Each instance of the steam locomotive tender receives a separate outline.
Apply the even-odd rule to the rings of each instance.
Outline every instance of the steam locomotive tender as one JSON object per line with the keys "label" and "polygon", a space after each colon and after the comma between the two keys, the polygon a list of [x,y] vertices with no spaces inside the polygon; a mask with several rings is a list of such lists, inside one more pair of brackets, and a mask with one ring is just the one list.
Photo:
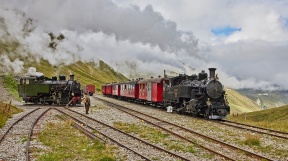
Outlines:
{"label": "steam locomotive tender", "polygon": [[81,94],[80,83],[74,80],[74,75],[70,75],[70,79],[66,81],[66,76],[62,75],[59,76],[59,80],[58,81],[56,76],[53,76],[52,79],[46,78],[48,77],[40,76],[36,76],[24,77],[20,78],[20,84],[18,84],[18,89],[19,97],[22,97],[23,101],[25,101],[25,103],[30,102],[36,104],[40,103],[45,104],[50,104],[64,105],[68,104],[68,103],[72,105],[81,104]]}
{"label": "steam locomotive tender", "polygon": [[188,113],[194,115],[192,116],[197,116],[201,115],[208,119],[224,119],[230,112],[230,108],[227,101],[224,89],[220,81],[218,81],[217,75],[215,75],[216,68],[209,68],[210,75],[208,79],[207,74],[203,71],[197,75],[195,74],[190,76],[184,75],[180,75],[176,77],[170,78],[166,82],[169,84],[164,85],[165,91],[164,89],[163,97],[164,107],[170,105],[178,112]]}
{"label": "steam locomotive tender", "polygon": [[155,106],[164,108],[167,107],[172,106],[174,111],[181,113],[187,113],[194,116],[203,116],[207,119],[224,119],[230,112],[230,108],[227,101],[226,97],[225,92],[221,83],[215,74],[216,68],[209,68],[210,73],[210,77],[203,71],[197,75],[195,74],[190,76],[182,74],[178,76],[174,77],[167,77],[164,72],[164,78],[138,79],[135,80],[117,83],[105,84],[102,87],[102,94],[106,96],[113,97],[121,99]]}

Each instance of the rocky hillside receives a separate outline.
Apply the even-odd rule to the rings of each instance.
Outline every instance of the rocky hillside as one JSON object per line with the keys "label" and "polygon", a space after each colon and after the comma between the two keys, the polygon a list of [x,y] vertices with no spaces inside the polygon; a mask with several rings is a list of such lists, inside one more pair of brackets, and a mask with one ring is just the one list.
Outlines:
{"label": "rocky hillside", "polygon": [[288,91],[267,91],[248,89],[240,89],[242,90],[238,90],[241,94],[246,96],[252,100],[256,102],[257,102],[258,106],[262,108],[262,109],[266,109],[283,106],[288,104]]}

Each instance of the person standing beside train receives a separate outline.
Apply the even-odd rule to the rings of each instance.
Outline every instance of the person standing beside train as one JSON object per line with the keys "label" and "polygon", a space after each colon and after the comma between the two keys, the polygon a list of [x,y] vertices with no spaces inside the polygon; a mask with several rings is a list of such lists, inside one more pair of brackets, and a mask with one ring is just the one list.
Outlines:
{"label": "person standing beside train", "polygon": [[86,114],[89,114],[90,105],[91,103],[90,98],[87,92],[85,92],[84,98],[82,100],[83,104],[84,102]]}

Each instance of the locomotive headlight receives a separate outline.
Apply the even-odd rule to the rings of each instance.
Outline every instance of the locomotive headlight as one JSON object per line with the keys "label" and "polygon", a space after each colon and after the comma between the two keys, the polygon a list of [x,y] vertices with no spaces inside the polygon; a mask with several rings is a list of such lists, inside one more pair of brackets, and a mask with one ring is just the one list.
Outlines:
{"label": "locomotive headlight", "polygon": [[206,91],[209,97],[214,98],[214,99],[218,98],[222,95],[223,91],[223,87],[221,83],[219,81],[215,80],[212,80],[206,83]]}

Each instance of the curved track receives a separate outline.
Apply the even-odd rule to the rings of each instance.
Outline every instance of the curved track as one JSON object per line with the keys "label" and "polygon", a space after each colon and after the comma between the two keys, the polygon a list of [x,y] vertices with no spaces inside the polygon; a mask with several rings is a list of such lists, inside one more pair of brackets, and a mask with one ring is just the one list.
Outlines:
{"label": "curved track", "polygon": [[[19,135],[18,132],[15,133],[17,134],[12,134],[15,131],[17,131],[17,127],[18,124],[21,124],[22,121],[26,126],[31,124],[31,126],[29,130],[26,129],[24,133],[21,133],[21,135],[26,135],[27,133],[27,141],[25,147],[25,160],[28,161],[30,160],[29,153],[29,149],[31,137],[33,133],[33,130],[38,121],[50,110],[52,109],[50,108],[46,109],[42,108],[37,108],[33,110],[32,110],[26,114],[19,118],[10,125],[5,131],[3,135],[0,140],[0,144],[2,144],[6,138],[9,133],[11,133],[11,134],[10,138],[11,136],[14,137],[14,135]],[[14,160],[11,158],[7,158],[5,159],[10,159]],[[9,140],[8,138],[7,142]]]}
{"label": "curved track", "polygon": [[[121,111],[131,115],[135,117],[145,121],[157,127],[178,137],[191,143],[196,144],[203,148],[216,154],[226,159],[231,160],[253,160],[257,159],[264,160],[274,160],[272,159],[255,153],[244,149],[224,142],[204,135],[190,129],[185,128],[175,124],[160,119],[131,109],[125,107],[114,103],[112,103],[106,100],[97,97],[95,98],[106,103],[110,106],[112,106],[116,108]],[[231,153],[232,150],[234,151],[232,153],[237,154],[232,156]],[[197,137],[197,141],[191,141]],[[207,142],[208,139],[211,142]],[[225,154],[223,154],[223,151],[225,151]],[[226,149],[223,148],[226,147]]]}

